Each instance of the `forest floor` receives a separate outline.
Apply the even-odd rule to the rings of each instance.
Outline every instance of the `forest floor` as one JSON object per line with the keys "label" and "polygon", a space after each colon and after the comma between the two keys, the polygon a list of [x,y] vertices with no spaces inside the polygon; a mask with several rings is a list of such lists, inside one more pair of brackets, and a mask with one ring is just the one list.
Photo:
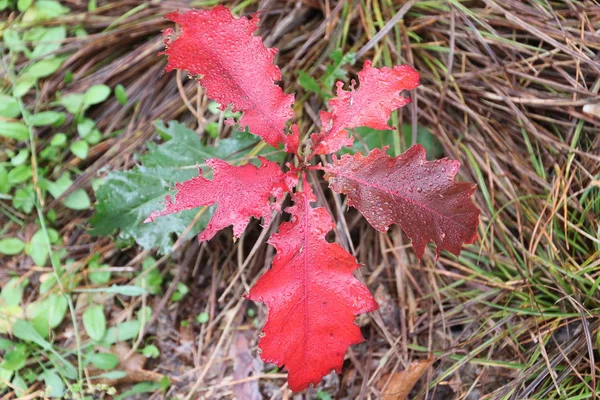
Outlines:
{"label": "forest floor", "polygon": [[422,399],[594,399],[599,392],[600,294],[600,3],[595,0],[371,0],[223,1],[239,17],[261,11],[259,34],[268,46],[279,49],[276,61],[282,71],[284,92],[296,94],[295,117],[307,132],[319,129],[318,113],[332,93],[336,76],[348,83],[368,58],[377,66],[411,65],[421,73],[421,85],[411,93],[413,103],[392,115],[390,131],[355,130],[355,152],[386,144],[394,156],[421,142],[433,158],[460,159],[459,180],[478,184],[473,199],[481,212],[478,239],[457,257],[428,247],[422,260],[417,259],[408,239],[397,226],[386,233],[376,232],[357,211],[329,193],[320,174],[311,175],[319,202],[331,209],[339,222],[334,237],[364,265],[358,274],[374,295],[381,309],[357,318],[366,341],[349,349],[341,374],[330,374],[317,386],[297,395],[288,390],[285,371],[260,360],[257,345],[267,308],[242,296],[270,265],[275,250],[264,243],[277,224],[264,228],[255,219],[236,243],[229,228],[201,245],[194,238],[207,217],[192,212],[153,224],[142,224],[174,182],[194,173],[197,152],[212,155],[227,142],[235,159],[251,160],[260,152],[283,162],[286,155],[274,148],[254,148],[255,142],[222,122],[230,116],[207,99],[196,81],[179,72],[164,73],[162,30],[174,25],[162,17],[171,11],[213,7],[219,1],[0,0],[0,257],[0,400],[54,397],[74,398],[339,399],[398,399],[391,388],[406,367],[429,363],[408,398]]}

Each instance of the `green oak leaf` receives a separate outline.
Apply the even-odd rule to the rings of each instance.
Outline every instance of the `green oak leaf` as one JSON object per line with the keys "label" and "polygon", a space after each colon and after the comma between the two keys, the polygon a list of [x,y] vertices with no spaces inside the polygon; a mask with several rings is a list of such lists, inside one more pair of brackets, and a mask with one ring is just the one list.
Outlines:
{"label": "green oak leaf", "polygon": [[[199,208],[157,218],[153,223],[143,223],[153,210],[161,209],[166,196],[177,182],[188,180],[198,175],[198,167],[202,167],[205,159],[216,157],[234,163],[244,157],[259,141],[255,136],[242,132],[235,132],[233,137],[220,140],[214,147],[203,144],[198,133],[177,122],[171,122],[167,125],[159,121],[156,126],[159,135],[170,140],[160,145],[148,143],[149,150],[141,159],[141,164],[128,171],[110,172],[105,181],[96,191],[97,202],[95,215],[91,218],[91,235],[111,235],[118,231],[118,238],[127,244],[134,241],[145,249],[156,248],[163,254],[167,253],[173,243],[174,235],[180,236],[197,215]],[[198,219],[187,236],[192,238],[205,228],[213,212],[213,206]],[[268,147],[269,158],[275,161],[281,161],[285,153]],[[204,173],[209,179],[212,174],[208,168]]]}

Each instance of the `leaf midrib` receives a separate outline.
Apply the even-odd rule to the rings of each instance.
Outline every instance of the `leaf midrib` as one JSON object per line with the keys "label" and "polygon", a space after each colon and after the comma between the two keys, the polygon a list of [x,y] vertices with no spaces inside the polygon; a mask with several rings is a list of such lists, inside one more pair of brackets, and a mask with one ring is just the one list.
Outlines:
{"label": "leaf midrib", "polygon": [[398,193],[393,193],[388,191],[388,190],[377,185],[352,176],[338,171],[333,171],[329,169],[325,168],[324,170],[333,174],[344,177],[344,178],[355,181],[365,186],[373,188],[381,191],[392,196],[392,197],[396,196],[422,209],[430,212],[441,218],[449,221],[456,225],[460,226],[461,228],[468,229],[469,227],[453,219],[452,217],[442,214],[431,208],[426,207],[425,205],[418,202],[408,197],[402,195]]}

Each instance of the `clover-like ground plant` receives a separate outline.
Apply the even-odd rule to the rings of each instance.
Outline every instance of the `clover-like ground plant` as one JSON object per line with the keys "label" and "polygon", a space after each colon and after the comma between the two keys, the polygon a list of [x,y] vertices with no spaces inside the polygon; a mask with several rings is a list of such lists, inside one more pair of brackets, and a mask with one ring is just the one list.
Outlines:
{"label": "clover-like ground plant", "polygon": [[239,237],[248,225],[250,217],[262,218],[264,226],[269,226],[274,210],[280,211],[285,197],[289,192],[293,205],[285,209],[291,216],[267,242],[277,250],[272,266],[247,293],[247,299],[265,303],[270,312],[259,343],[262,360],[287,368],[289,387],[295,391],[301,391],[333,370],[340,372],[347,348],[364,340],[354,318],[359,314],[375,311],[378,306],[366,287],[352,273],[360,266],[352,255],[338,244],[328,242],[324,237],[335,227],[333,219],[325,208],[312,206],[316,199],[307,177],[308,170],[322,170],[331,190],[346,195],[348,205],[357,208],[376,230],[385,232],[391,224],[398,224],[410,239],[418,257],[422,257],[427,242],[434,241],[438,257],[442,249],[458,255],[464,243],[473,243],[480,214],[470,198],[475,189],[473,184],[456,182],[454,178],[461,163],[445,159],[427,162],[424,148],[417,144],[393,159],[382,149],[375,149],[365,156],[359,153],[337,157],[329,164],[316,164],[315,156],[335,153],[354,142],[348,130],[359,127],[387,130],[391,112],[409,102],[401,93],[419,86],[419,74],[410,66],[402,65],[391,68],[374,68],[368,60],[358,74],[358,89],[353,81],[350,90],[343,90],[343,82],[338,82],[336,97],[329,101],[329,111],[320,112],[321,128],[302,145],[298,126],[286,124],[293,116],[294,95],[287,94],[275,83],[281,79],[280,69],[272,62],[277,50],[265,47],[260,37],[254,35],[260,18],[235,18],[227,8],[219,5],[211,10],[167,14],[166,18],[181,25],[181,32],[177,35],[170,28],[164,32],[168,62],[166,70],[184,70],[197,77],[210,99],[243,114],[238,124],[271,146],[280,147],[298,159],[282,168],[276,163],[260,157],[260,166],[250,165],[235,166],[218,159],[210,159],[205,163],[214,170],[212,180],[199,176],[176,185],[175,197],[167,196],[165,210],[152,212],[146,223],[164,215],[202,206],[218,205],[209,223],[197,238],[201,241],[210,240],[220,230],[233,224],[234,236]]}

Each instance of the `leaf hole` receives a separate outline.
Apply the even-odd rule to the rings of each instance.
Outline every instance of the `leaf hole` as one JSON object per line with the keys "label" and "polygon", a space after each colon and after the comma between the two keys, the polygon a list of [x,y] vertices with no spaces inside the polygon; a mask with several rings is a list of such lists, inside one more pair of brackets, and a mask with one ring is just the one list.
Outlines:
{"label": "leaf hole", "polygon": [[334,231],[331,231],[326,234],[325,239],[328,243],[335,243],[335,235]]}

